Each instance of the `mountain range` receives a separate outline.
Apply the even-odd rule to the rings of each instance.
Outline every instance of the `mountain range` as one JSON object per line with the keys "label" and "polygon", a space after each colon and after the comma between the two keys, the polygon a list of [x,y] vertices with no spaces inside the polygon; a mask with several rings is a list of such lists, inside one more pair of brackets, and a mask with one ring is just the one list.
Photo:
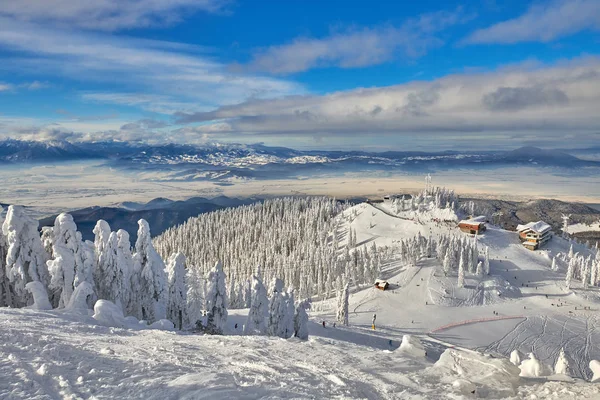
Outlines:
{"label": "mountain range", "polygon": [[581,159],[562,150],[541,149],[536,147],[523,147],[509,151],[454,151],[432,152],[404,151],[369,152],[363,151],[333,151],[321,150],[303,151],[282,147],[271,147],[260,144],[233,144],[211,143],[200,146],[175,144],[155,145],[125,142],[84,142],[72,143],[64,141],[37,142],[8,139],[0,142],[0,163],[19,165],[25,163],[52,163],[94,160],[110,167],[133,172],[160,172],[164,179],[182,181],[209,180],[221,185],[229,185],[237,180],[256,179],[280,179],[348,173],[388,172],[403,171],[410,173],[425,173],[458,168],[479,169],[516,166],[557,167],[571,173],[585,167],[600,167],[600,161]]}

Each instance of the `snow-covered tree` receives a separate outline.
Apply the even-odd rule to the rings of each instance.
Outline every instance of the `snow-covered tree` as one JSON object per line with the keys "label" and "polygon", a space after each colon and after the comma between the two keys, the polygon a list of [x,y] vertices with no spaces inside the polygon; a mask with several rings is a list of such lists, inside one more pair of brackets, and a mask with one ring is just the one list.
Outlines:
{"label": "snow-covered tree", "polygon": [[490,273],[490,262],[489,251],[489,247],[486,246],[485,250],[484,261],[483,271],[485,275],[489,275]]}
{"label": "snow-covered tree", "polygon": [[6,261],[5,265],[6,277],[10,283],[10,289],[7,293],[9,298],[8,305],[12,307],[23,307],[33,303],[33,297],[26,289],[26,284],[33,281],[40,281],[45,288],[49,283],[49,276],[46,265],[46,253],[44,249],[37,229],[39,224],[36,220],[25,214],[23,207],[19,206],[9,206],[2,228],[6,243]]}
{"label": "snow-covered tree", "polygon": [[590,271],[591,263],[591,259],[590,262],[585,262],[584,264],[582,273],[581,277],[583,285],[583,286],[586,290],[589,286]]}
{"label": "snow-covered tree", "polygon": [[443,262],[443,267],[444,273],[446,276],[450,273],[451,267],[451,251],[448,247],[448,249],[445,254],[445,256]]}
{"label": "snow-covered tree", "polygon": [[197,326],[202,317],[202,313],[205,307],[204,294],[204,290],[206,283],[205,277],[201,275],[201,271],[199,269],[188,266],[188,272],[187,276],[188,280],[187,307],[188,317],[192,326]]}
{"label": "snow-covered tree", "polygon": [[349,300],[349,283],[345,281],[338,290],[337,301],[337,321],[341,324],[347,326],[349,323],[348,319],[349,315],[348,316]]}
{"label": "snow-covered tree", "polygon": [[149,226],[146,220],[140,219],[138,223],[139,228],[137,234],[138,235],[135,247],[134,262],[134,274],[136,270],[140,271],[140,301],[142,318],[150,323],[166,318],[167,293],[168,289],[167,279],[164,262],[157,253],[152,244]]}
{"label": "snow-covered tree", "polygon": [[310,299],[306,299],[298,303],[296,307],[296,311],[294,319],[294,336],[302,340],[308,340],[309,333],[308,330],[308,316],[307,311],[311,306]]}
{"label": "snow-covered tree", "polygon": [[168,267],[169,291],[167,307],[167,317],[174,325],[176,329],[182,329],[189,324],[187,312],[187,288],[186,277],[185,256],[180,253],[176,253],[169,258]]}
{"label": "snow-covered tree", "polygon": [[261,280],[256,276],[252,276],[252,284],[250,306],[246,324],[245,325],[245,333],[248,334],[258,333],[263,335],[267,333],[267,327],[266,322],[269,315],[269,300],[267,296],[267,292]]}
{"label": "snow-covered tree", "polygon": [[87,260],[88,255],[81,237],[81,233],[77,231],[77,228],[72,216],[69,214],[63,213],[56,217],[55,223],[52,231],[53,235],[52,246],[53,259],[47,262],[49,272],[51,276],[50,288],[59,299],[57,306],[62,308],[69,304],[70,298],[73,292],[78,285],[83,282],[87,282],[93,285],[93,264],[92,260]]}
{"label": "snow-covered tree", "polygon": [[476,274],[477,276],[481,277],[483,274],[483,263],[484,262],[480,261],[477,263]]}
{"label": "snow-covered tree", "polygon": [[551,267],[552,271],[558,271],[558,265],[556,259],[556,257],[553,257],[552,262],[552,263]]}
{"label": "snow-covered tree", "polygon": [[461,255],[460,261],[459,264],[458,275],[457,286],[460,288],[464,287],[465,275],[465,261],[463,256]]}
{"label": "snow-covered tree", "polygon": [[571,283],[573,276],[576,260],[575,258],[570,258],[566,274],[565,282],[566,286],[570,289],[571,287]]}
{"label": "snow-covered tree", "polygon": [[569,375],[568,368],[569,370],[569,363],[566,357],[564,350],[564,348],[561,348],[558,358],[555,364],[554,371],[557,374]]}
{"label": "snow-covered tree", "polygon": [[569,259],[572,259],[574,257],[574,253],[573,244],[571,244],[570,247],[568,254]]}
{"label": "snow-covered tree", "polygon": [[275,277],[271,285],[272,289],[272,293],[269,304],[268,334],[272,336],[276,336],[284,338],[289,338],[294,332],[294,313],[289,314],[290,310],[289,306],[290,302],[290,297],[285,291],[283,281]]}
{"label": "snow-covered tree", "polygon": [[[5,267],[7,251],[7,247],[6,239],[0,226],[0,307],[8,306],[12,303],[10,282],[6,273],[6,267]],[[0,214],[2,214],[3,209],[0,205]]]}
{"label": "snow-covered tree", "polygon": [[206,331],[213,334],[222,334],[225,326],[228,314],[227,307],[228,307],[228,303],[225,280],[225,274],[221,262],[218,261],[208,275],[207,280],[206,303],[207,317],[207,323],[205,327]]}
{"label": "snow-covered tree", "polygon": [[516,366],[518,366],[520,365],[522,360],[521,353],[516,349],[515,349],[511,352],[510,357],[510,362]]}

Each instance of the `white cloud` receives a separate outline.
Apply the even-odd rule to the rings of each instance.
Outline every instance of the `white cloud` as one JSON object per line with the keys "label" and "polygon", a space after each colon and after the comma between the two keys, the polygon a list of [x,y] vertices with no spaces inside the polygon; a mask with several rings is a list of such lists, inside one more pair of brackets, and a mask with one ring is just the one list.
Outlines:
{"label": "white cloud", "polygon": [[[0,17],[0,49],[5,48],[18,55],[5,57],[2,68],[35,75],[41,73],[84,82],[100,82],[118,86],[128,92],[106,94],[97,96],[97,101],[110,101],[109,97],[113,95],[115,103],[122,104],[138,96],[137,102],[146,109],[158,112],[173,112],[173,107],[187,109],[192,103],[197,109],[241,102],[249,98],[267,98],[302,92],[302,86],[284,80],[255,75],[239,74],[228,71],[227,66],[214,61],[194,47],[173,43],[138,39],[101,34],[94,34],[44,28],[38,25],[17,22]],[[181,107],[186,102],[188,107]]]}
{"label": "white cloud", "polygon": [[253,100],[207,112],[179,114],[179,122],[209,124],[226,122],[229,128],[226,134],[276,135],[302,136],[306,138],[361,136],[365,143],[387,136],[401,137],[408,142],[419,138],[431,141],[441,138],[447,142],[458,135],[464,140],[468,138],[506,139],[526,133],[544,142],[549,138],[562,138],[565,132],[577,135],[597,133],[600,122],[600,58],[584,58],[551,65],[539,65],[533,69],[529,63],[486,73],[450,75],[431,82],[416,82],[388,87],[352,90],[319,96],[291,96],[279,99]]}
{"label": "white cloud", "polygon": [[412,59],[420,57],[432,48],[442,45],[443,41],[437,34],[450,26],[465,22],[471,18],[463,13],[461,8],[451,12],[442,11],[423,15],[415,19],[410,19],[400,26],[392,26],[372,28],[354,29],[343,32],[337,32],[323,38],[298,38],[288,44],[273,46],[257,51],[247,68],[255,70],[278,74],[296,73],[314,68],[333,66],[344,68],[362,67],[384,63],[398,57]]}
{"label": "white cloud", "polygon": [[112,31],[122,29],[170,25],[180,21],[186,13],[194,12],[199,10],[212,13],[223,11],[225,6],[229,4],[229,0],[60,0],[0,0],[0,15],[17,21],[47,23],[64,27],[76,27],[88,30],[99,30]]}
{"label": "white cloud", "polygon": [[596,0],[560,0],[549,2],[543,2],[530,7],[526,13],[516,18],[498,23],[487,28],[475,31],[462,42],[466,44],[483,44],[494,43],[509,44],[521,42],[549,42],[558,38],[570,35],[587,30],[600,30],[600,2]]}
{"label": "white cloud", "polygon": [[13,88],[12,85],[5,83],[0,82],[0,92],[5,91],[11,90]]}

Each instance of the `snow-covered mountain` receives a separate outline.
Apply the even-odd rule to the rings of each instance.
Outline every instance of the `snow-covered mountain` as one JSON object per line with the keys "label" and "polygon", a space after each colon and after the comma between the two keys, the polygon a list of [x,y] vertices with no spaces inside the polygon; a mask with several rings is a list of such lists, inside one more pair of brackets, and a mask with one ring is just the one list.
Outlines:
{"label": "snow-covered mountain", "polygon": [[41,142],[12,140],[0,141],[0,161],[9,162],[35,162],[98,159],[103,159],[121,167],[132,168],[152,166],[156,168],[187,168],[195,171],[227,168],[231,170],[282,168],[289,168],[295,169],[302,165],[316,168],[325,167],[345,169],[362,168],[372,169],[390,168],[407,169],[481,167],[500,165],[517,165],[522,164],[570,168],[586,166],[600,166],[600,162],[583,160],[561,151],[539,149],[535,147],[524,147],[511,151],[455,151],[435,152],[391,151],[378,153],[359,151],[302,151],[281,147],[272,147],[256,144],[251,145],[214,143],[199,146],[174,144],[154,145],[120,142],[85,142],[71,143],[64,141]]}
{"label": "snow-covered mountain", "polygon": [[[599,320],[594,313],[600,298],[598,274],[576,273],[565,281],[570,269],[588,272],[596,250],[555,235],[542,251],[525,250],[514,232],[491,225],[476,238],[457,229],[460,212],[453,207],[454,193],[436,189],[409,199],[338,207],[330,200],[274,199],[265,204],[207,214],[150,242],[146,223],[139,224],[144,239],[136,242],[133,260],[123,233],[98,230],[92,253],[98,254],[99,267],[114,253],[120,264],[146,263],[147,273],[162,265],[152,247],[161,253],[184,252],[187,258],[188,311],[213,310],[214,302],[203,300],[217,292],[229,307],[222,334],[212,335],[196,330],[174,331],[172,322],[160,320],[150,325],[106,300],[97,301],[92,311],[84,296],[66,306],[42,310],[0,307],[0,398],[44,398],[140,397],[152,399],[241,398],[357,398],[390,399],[527,398],[594,399],[600,392],[593,380],[600,378]],[[244,331],[254,299],[248,310],[245,281],[248,271],[264,279],[278,275],[295,288],[296,300],[312,292],[312,307],[306,323],[309,340],[275,334],[249,334]],[[0,243],[29,250],[27,254],[48,252],[53,279],[69,262],[68,254],[79,255],[74,225],[63,215],[52,232],[46,231],[40,243],[35,229],[22,229],[34,221],[13,213],[6,230],[12,234]],[[205,275],[198,272],[205,259],[209,262],[222,257],[226,279],[215,285],[216,266]],[[273,279],[267,313],[270,327],[282,307],[273,301],[282,290]],[[150,288],[166,283],[166,276],[153,275],[154,284],[137,292],[128,286],[137,299],[156,295]],[[127,203],[133,209],[156,210],[174,203],[163,197],[147,204]],[[174,257],[168,257],[169,300],[174,294]],[[386,291],[374,288],[372,272],[389,283]],[[104,265],[89,277],[104,287]],[[102,237],[119,236],[117,249]],[[139,268],[126,269],[130,278],[140,274]],[[11,269],[17,263],[13,256],[5,258]],[[66,278],[51,283],[66,289]],[[342,280],[348,289],[339,290]]]}

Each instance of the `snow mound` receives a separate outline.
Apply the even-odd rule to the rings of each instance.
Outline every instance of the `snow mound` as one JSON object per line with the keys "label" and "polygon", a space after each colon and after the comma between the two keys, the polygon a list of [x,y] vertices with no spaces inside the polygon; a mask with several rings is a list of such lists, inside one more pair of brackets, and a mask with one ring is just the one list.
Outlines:
{"label": "snow mound", "polygon": [[510,353],[510,360],[515,366],[519,366],[521,364],[522,356],[520,352],[516,349]]}
{"label": "snow mound", "polygon": [[410,335],[404,335],[400,346],[397,351],[401,354],[405,355],[409,355],[415,357],[425,357],[425,350],[420,340],[417,338]]}
{"label": "snow mound", "polygon": [[113,303],[107,300],[98,300],[94,306],[94,314],[92,317],[98,321],[102,325],[110,327],[117,327],[122,328],[126,327],[126,322],[121,309]]}
{"label": "snow mound", "polygon": [[74,291],[65,309],[66,310],[71,312],[80,314],[84,315],[88,315],[88,306],[87,301],[88,297],[93,295],[94,291],[92,285],[87,282],[81,282]]}
{"label": "snow mound", "polygon": [[27,291],[31,293],[34,299],[34,304],[28,307],[28,308],[36,310],[51,310],[52,306],[49,301],[47,292],[42,283],[38,281],[34,281],[27,283],[25,287]]}
{"label": "snow mound", "polygon": [[447,349],[433,366],[427,369],[426,374],[437,379],[443,383],[452,385],[455,390],[462,394],[467,390],[469,394],[475,389],[478,396],[493,398],[505,397],[514,395],[519,382],[519,369],[506,358],[496,358],[476,352],[456,349]]}
{"label": "snow mound", "polygon": [[165,330],[170,331],[174,330],[174,324],[170,321],[166,319],[161,319],[151,324],[149,327],[151,329]]}
{"label": "snow mound", "polygon": [[546,369],[541,362],[537,359],[533,353],[530,353],[528,359],[522,361],[519,367],[521,371],[520,374],[521,377],[539,377],[548,375]]}
{"label": "snow mound", "polygon": [[593,374],[593,376],[591,380],[591,382],[595,382],[600,380],[600,361],[596,360],[591,360],[589,364],[589,367]]}

